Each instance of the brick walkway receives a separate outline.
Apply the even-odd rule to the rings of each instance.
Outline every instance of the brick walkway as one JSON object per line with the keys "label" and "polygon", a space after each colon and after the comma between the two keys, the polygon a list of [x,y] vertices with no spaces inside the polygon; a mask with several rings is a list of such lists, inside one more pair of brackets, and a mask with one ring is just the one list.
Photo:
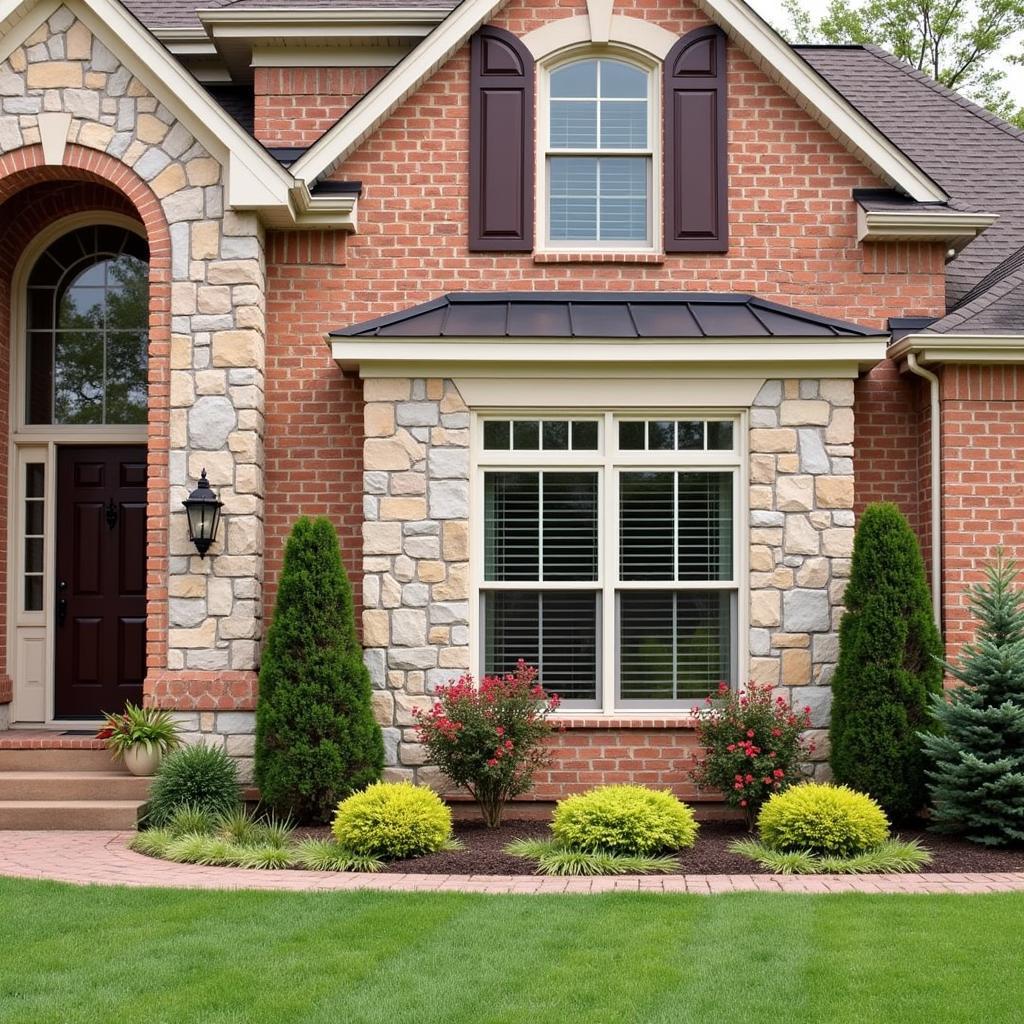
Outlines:
{"label": "brick walkway", "polygon": [[720,875],[634,876],[573,879],[524,876],[322,873],[303,871],[259,871],[174,864],[139,855],[126,848],[131,833],[107,832],[8,832],[0,832],[0,875],[75,883],[205,889],[240,889],[298,891],[373,889],[397,891],[451,891],[493,893],[579,893],[621,891],[708,893],[747,891],[814,893],[856,892],[879,893],[982,893],[1024,890],[1024,873],[788,877],[756,875]]}

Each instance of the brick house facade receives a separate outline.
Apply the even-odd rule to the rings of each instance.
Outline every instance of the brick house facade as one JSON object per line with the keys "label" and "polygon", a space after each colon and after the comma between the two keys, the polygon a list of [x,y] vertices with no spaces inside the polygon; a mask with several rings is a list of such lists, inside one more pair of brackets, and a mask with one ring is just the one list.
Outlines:
{"label": "brick house facade", "polygon": [[[872,48],[790,48],[740,0],[408,3],[405,7],[239,3],[217,10],[138,0],[67,0],[60,8],[26,0],[0,26],[0,210],[8,229],[0,259],[0,304],[12,333],[0,355],[0,705],[0,728],[68,728],[129,697],[176,711],[189,737],[223,745],[249,773],[260,644],[272,611],[284,540],[298,514],[327,514],[335,524],[360,603],[362,636],[392,777],[442,784],[413,737],[412,714],[446,678],[504,668],[515,655],[540,660],[547,684],[568,694],[554,763],[535,791],[544,800],[606,780],[667,785],[691,800],[692,706],[717,679],[769,681],[811,712],[824,774],[831,680],[856,515],[869,501],[897,501],[920,536],[950,652],[971,635],[962,592],[997,546],[1024,553],[1017,461],[1024,404],[1024,318],[1013,302],[1024,223],[1018,187],[1021,135]],[[224,506],[220,531],[206,559],[194,553],[181,504],[204,469]],[[980,157],[967,171],[914,127],[924,117]],[[148,306],[132,310],[128,280],[148,263]],[[149,356],[122,370],[125,339],[145,336]]]}

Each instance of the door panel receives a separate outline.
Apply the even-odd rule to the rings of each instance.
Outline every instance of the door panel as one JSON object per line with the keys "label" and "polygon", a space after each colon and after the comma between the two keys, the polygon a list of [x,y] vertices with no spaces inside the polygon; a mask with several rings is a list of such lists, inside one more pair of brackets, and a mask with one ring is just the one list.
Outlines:
{"label": "door panel", "polygon": [[145,448],[137,446],[97,447],[59,447],[57,463],[57,610],[55,626],[55,716],[59,718],[98,718],[103,712],[121,710],[126,701],[140,702],[145,671],[145,561],[146,477]]}

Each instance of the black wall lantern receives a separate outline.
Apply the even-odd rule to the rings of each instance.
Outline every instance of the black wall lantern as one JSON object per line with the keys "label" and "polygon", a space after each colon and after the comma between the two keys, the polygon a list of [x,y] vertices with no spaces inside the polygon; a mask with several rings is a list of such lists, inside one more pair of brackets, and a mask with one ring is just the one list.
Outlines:
{"label": "black wall lantern", "polygon": [[203,558],[216,537],[223,503],[218,500],[207,479],[206,471],[204,467],[195,490],[182,503],[186,509],[189,537],[195,546],[201,558]]}

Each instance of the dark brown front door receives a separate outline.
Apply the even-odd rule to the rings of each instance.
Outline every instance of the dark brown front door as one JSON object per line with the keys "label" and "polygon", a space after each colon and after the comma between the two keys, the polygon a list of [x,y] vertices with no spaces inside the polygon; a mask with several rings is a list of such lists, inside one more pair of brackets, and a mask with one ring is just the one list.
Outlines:
{"label": "dark brown front door", "polygon": [[98,718],[103,711],[121,711],[126,701],[140,702],[145,669],[146,581],[146,448],[138,446],[96,447],[65,447],[58,448],[57,499],[55,710],[57,718]]}

